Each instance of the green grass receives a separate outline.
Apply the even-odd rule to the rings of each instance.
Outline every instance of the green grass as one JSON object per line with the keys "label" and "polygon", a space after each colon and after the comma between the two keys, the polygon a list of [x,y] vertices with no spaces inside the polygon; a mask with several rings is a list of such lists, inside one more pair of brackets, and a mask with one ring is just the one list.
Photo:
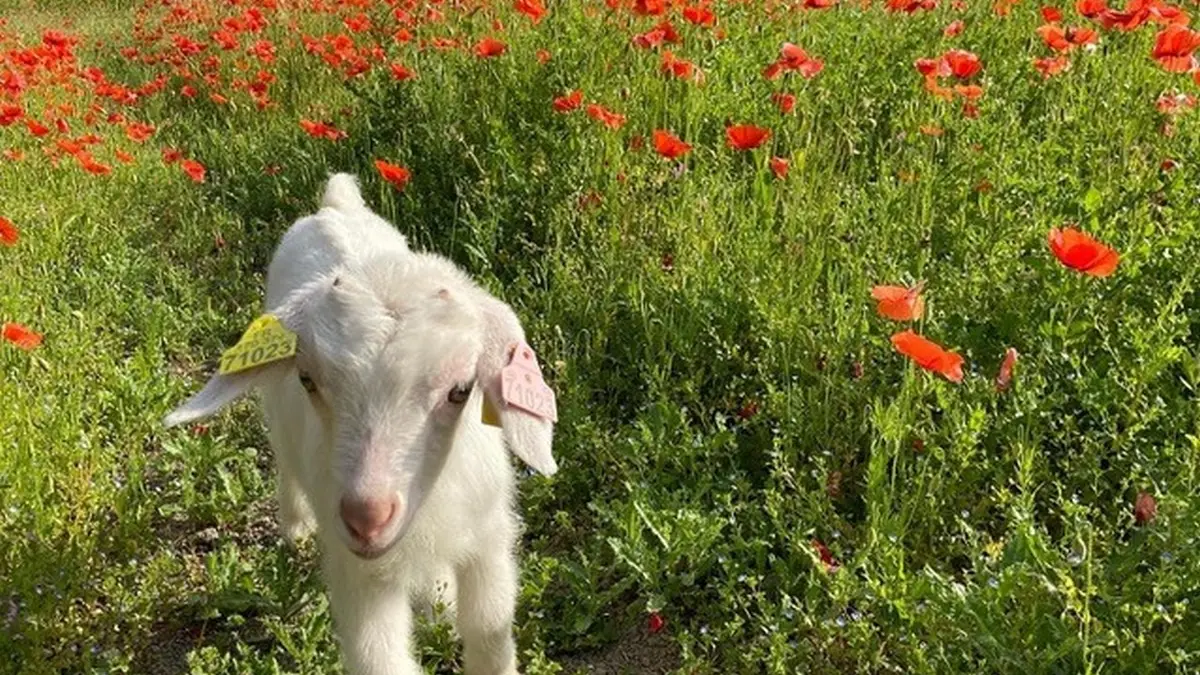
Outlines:
{"label": "green grass", "polygon": [[[216,50],[223,105],[178,93],[185,82],[173,68],[126,60],[120,47],[170,53],[169,38],[148,46],[135,36],[132,3],[0,3],[2,55],[58,24],[83,37],[77,59],[134,88],[166,72],[165,89],[127,105],[43,83],[22,96],[27,112],[72,100],[71,137],[102,135],[92,153],[114,173],[91,177],[66,155],[56,168],[21,123],[0,128],[0,149],[23,148],[23,161],[0,160],[0,213],[22,229],[18,246],[0,249],[0,321],[18,321],[46,334],[37,351],[0,344],[0,666],[13,672],[333,672],[338,658],[311,546],[294,553],[275,537],[271,455],[253,403],[241,404],[203,430],[163,431],[160,417],[194,391],[259,309],[264,269],[277,239],[294,219],[311,211],[328,172],[357,172],[369,202],[420,247],[446,253],[517,309],[559,395],[558,476],[522,480],[520,508],[526,520],[517,633],[524,673],[568,672],[610,647],[637,649],[651,610],[668,621],[651,646],[685,673],[906,672],[1193,672],[1200,668],[1200,419],[1198,130],[1193,113],[1180,115],[1168,136],[1154,99],[1169,89],[1196,92],[1190,76],[1165,73],[1149,56],[1157,28],[1103,33],[1096,52],[1072,54],[1072,70],[1044,82],[1030,60],[1050,53],[1033,32],[1042,19],[1028,2],[1001,19],[985,4],[900,15],[848,3],[822,12],[717,3],[722,39],[671,14],[684,44],[666,46],[704,70],[702,85],[663,78],[658,54],[629,44],[658,20],[588,2],[556,2],[536,29],[505,2],[473,13],[440,4],[446,20],[413,29],[418,38],[454,36],[469,48],[440,52],[390,40],[396,22],[382,2],[366,9],[377,29],[354,37],[417,71],[419,79],[396,84],[382,64],[348,83],[297,39],[346,32],[338,17],[298,9],[264,10],[279,59],[239,71],[233,54]],[[966,380],[957,386],[905,362],[887,339],[904,326],[875,316],[871,286],[925,280],[928,310],[914,329],[966,357]],[[924,91],[912,61],[955,47],[981,55],[985,90],[977,120]],[[1059,265],[1045,243],[1049,228],[1073,222],[1122,253],[1113,277],[1090,278]],[[572,88],[629,118],[623,130],[608,131],[582,113],[556,114],[550,100]],[[827,61],[816,79],[761,77],[786,40]],[[423,626],[419,645],[428,668],[451,673],[458,649],[446,626]],[[726,120],[770,127],[768,146],[745,154],[724,147]],[[679,163],[630,146],[659,127],[695,146]],[[214,1],[208,15],[165,27],[205,42],[219,20],[242,10]],[[263,68],[275,74],[266,111],[228,84]],[[202,186],[161,160],[162,147],[179,148],[209,169]],[[402,193],[380,181],[370,164],[377,157],[409,166],[414,178]],[[159,127],[143,146],[103,120],[113,111]],[[1022,353],[1011,390],[998,394],[991,381],[1008,346]],[[305,136],[300,118],[330,120],[349,135],[336,143]],[[505,55],[481,61],[468,46],[489,33],[508,43]],[[1138,527],[1131,509],[1140,490],[1156,496],[1158,518]],[[810,542],[825,541],[841,568],[826,573]],[[791,175],[777,181],[766,167],[770,155],[790,157]],[[796,112],[781,116],[769,94],[795,92]],[[152,2],[144,24],[160,26],[169,9]],[[91,127],[82,118],[93,99],[104,109]],[[960,17],[964,34],[947,40],[941,29]],[[131,166],[113,160],[118,147],[135,155]],[[184,61],[197,74],[207,53]]]}

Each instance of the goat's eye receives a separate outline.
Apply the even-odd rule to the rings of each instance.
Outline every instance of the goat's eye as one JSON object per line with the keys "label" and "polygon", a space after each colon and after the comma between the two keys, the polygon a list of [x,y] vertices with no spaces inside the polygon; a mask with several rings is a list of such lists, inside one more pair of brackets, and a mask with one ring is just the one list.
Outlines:
{"label": "goat's eye", "polygon": [[469,383],[465,385],[457,385],[451,389],[446,399],[451,403],[456,405],[460,405],[466,402],[473,388],[473,383]]}
{"label": "goat's eye", "polygon": [[306,373],[301,372],[299,375],[300,382],[304,388],[309,393],[316,393],[317,387],[311,376]]}

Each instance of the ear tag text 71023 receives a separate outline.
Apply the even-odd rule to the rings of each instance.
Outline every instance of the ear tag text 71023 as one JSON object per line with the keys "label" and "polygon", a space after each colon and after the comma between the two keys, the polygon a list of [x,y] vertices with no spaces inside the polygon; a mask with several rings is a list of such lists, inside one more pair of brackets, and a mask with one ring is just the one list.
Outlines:
{"label": "ear tag text 71023", "polygon": [[256,319],[247,329],[237,344],[222,353],[218,370],[219,374],[232,374],[292,356],[296,353],[297,336],[282,325],[278,318],[270,314],[264,314]]}
{"label": "ear tag text 71023", "polygon": [[534,352],[528,344],[522,342],[517,345],[513,352],[510,363],[501,370],[501,391],[504,402],[533,415],[553,422],[557,422],[556,398],[553,391],[545,382]]}

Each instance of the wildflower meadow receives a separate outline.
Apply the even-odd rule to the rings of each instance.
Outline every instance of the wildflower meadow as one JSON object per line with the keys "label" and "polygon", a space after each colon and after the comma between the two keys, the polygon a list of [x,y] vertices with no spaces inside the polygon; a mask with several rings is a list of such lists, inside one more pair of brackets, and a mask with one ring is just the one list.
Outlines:
{"label": "wildflower meadow", "polygon": [[[524,674],[1200,673],[1200,111],[1193,0],[509,0],[0,0],[0,673],[334,673],[342,669],[312,542],[293,549],[278,537],[272,460],[256,402],[248,401],[206,423],[164,430],[161,417],[198,389],[260,310],[265,266],[283,231],[316,208],[324,180],[338,170],[357,174],[367,202],[420,248],[446,254],[518,313],[558,399],[554,477],[522,474],[518,657]],[[429,673],[461,672],[460,646],[450,624],[422,618],[416,648]]]}

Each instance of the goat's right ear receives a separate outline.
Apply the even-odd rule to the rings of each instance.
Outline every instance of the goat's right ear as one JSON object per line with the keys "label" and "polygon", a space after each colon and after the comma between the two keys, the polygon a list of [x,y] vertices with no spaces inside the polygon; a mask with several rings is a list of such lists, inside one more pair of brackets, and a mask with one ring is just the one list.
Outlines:
{"label": "goat's right ear", "polygon": [[[288,357],[244,370],[227,374],[215,374],[200,392],[166,416],[162,422],[167,428],[212,416],[224,407],[274,378],[283,377],[293,366],[295,358]],[[313,294],[332,285],[329,280],[322,278],[309,283],[292,292],[280,305],[267,314],[259,317],[246,333],[253,331],[261,322],[275,327],[264,329],[270,332],[299,333],[305,324],[305,310]],[[295,352],[295,336],[292,336],[291,350]]]}
{"label": "goat's right ear", "polygon": [[283,376],[291,366],[292,360],[289,359],[227,375],[215,374],[200,392],[166,416],[163,421],[164,426],[168,428],[210,417],[225,407],[271,379]]}

